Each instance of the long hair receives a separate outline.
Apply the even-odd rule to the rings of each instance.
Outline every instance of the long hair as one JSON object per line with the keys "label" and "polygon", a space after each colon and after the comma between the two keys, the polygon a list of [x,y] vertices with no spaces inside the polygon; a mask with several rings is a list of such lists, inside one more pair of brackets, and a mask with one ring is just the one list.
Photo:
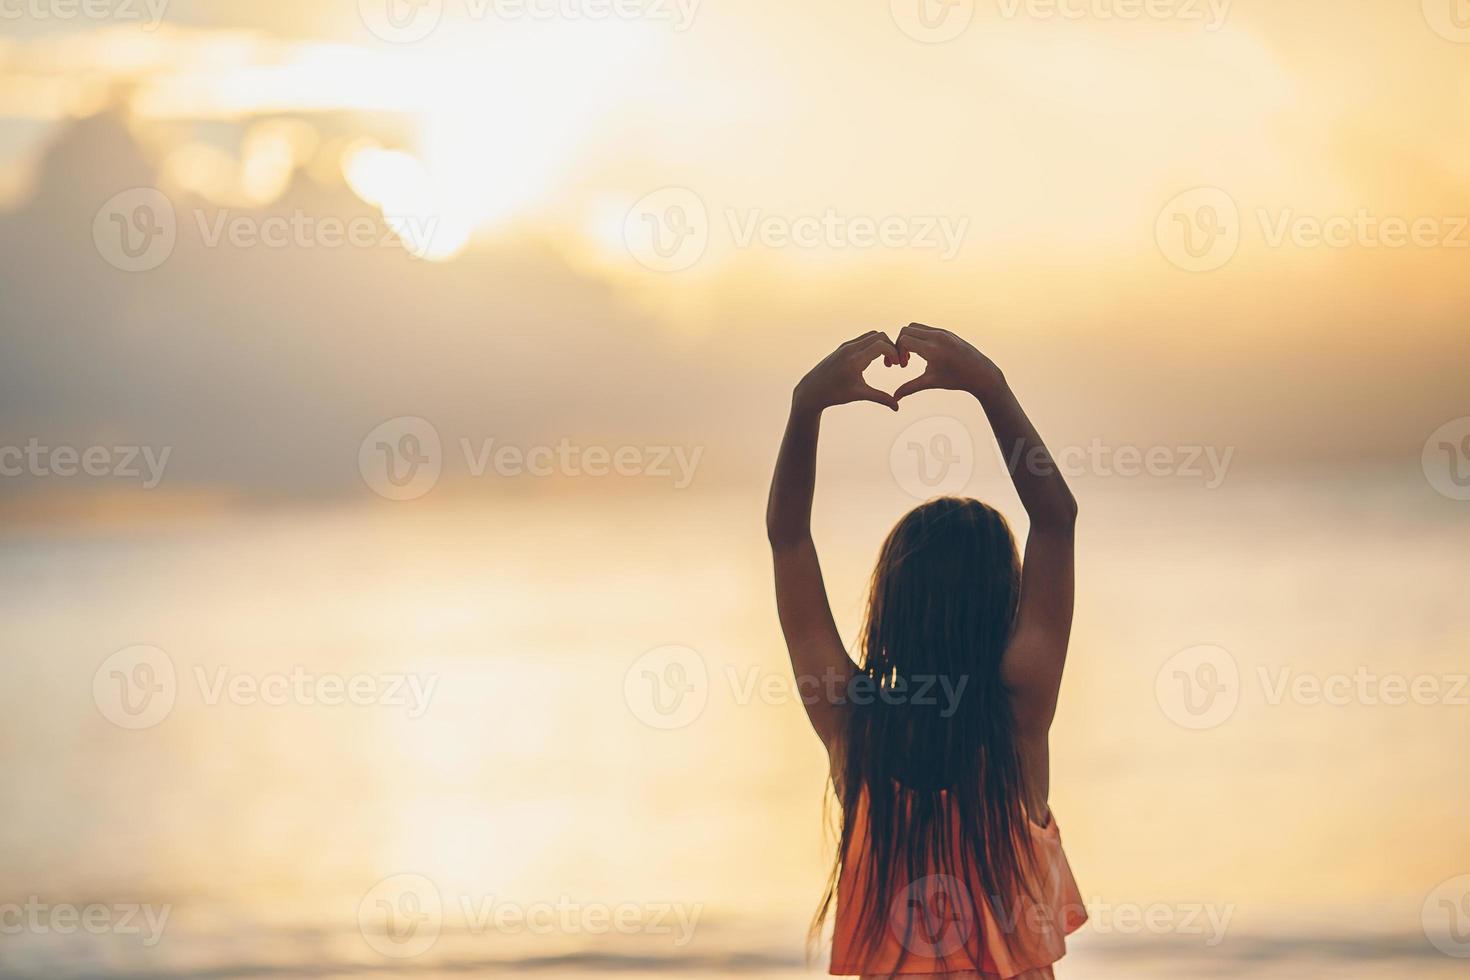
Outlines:
{"label": "long hair", "polygon": [[[811,929],[815,939],[834,907],[845,861],[866,881],[858,922],[866,959],[879,947],[885,928],[916,929],[911,910],[907,923],[894,921],[891,914],[907,887],[937,874],[981,889],[1001,922],[1014,922],[1009,904],[1026,888],[1026,868],[1032,858],[1024,808],[1025,784],[1008,693],[1001,676],[1001,661],[1013,631],[1019,598],[1020,566],[1013,534],[1001,513],[976,500],[948,497],[929,501],[904,516],[887,536],[873,573],[857,674],[849,693],[845,730],[839,746],[833,794],[840,806],[840,840],[827,888]],[[867,834],[854,840],[860,802],[867,800]],[[901,963],[911,947],[901,932]]]}

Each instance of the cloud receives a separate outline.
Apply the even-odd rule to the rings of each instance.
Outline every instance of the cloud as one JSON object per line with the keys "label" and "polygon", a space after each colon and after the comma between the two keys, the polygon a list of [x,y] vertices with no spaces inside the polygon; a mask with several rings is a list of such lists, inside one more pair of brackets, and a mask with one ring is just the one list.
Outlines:
{"label": "cloud", "polygon": [[[300,172],[283,197],[266,209],[223,209],[173,191],[171,198],[178,238],[171,254],[153,270],[129,273],[112,267],[92,236],[98,208],[121,191],[159,186],[158,172],[115,112],[69,124],[46,154],[35,196],[21,209],[0,218],[0,286],[6,301],[6,357],[0,360],[0,411],[9,443],[32,437],[81,445],[122,442],[174,448],[169,475],[172,485],[225,485],[264,495],[360,491],[356,462],[359,440],[383,419],[408,414],[431,418],[446,436],[531,441],[626,430],[669,439],[698,425],[689,415],[667,409],[703,383],[649,321],[604,285],[575,274],[556,253],[523,241],[478,250],[449,265],[417,261],[396,242],[377,213],[342,186],[321,185]],[[338,245],[324,223],[374,229],[362,247]],[[281,248],[260,242],[236,247],[225,229],[287,236]],[[4,492],[32,489],[25,480],[6,480]]]}

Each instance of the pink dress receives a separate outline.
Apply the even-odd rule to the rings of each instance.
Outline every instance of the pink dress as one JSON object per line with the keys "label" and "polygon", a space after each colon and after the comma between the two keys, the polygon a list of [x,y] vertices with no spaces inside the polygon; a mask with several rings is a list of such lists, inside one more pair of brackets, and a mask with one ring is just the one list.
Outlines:
{"label": "pink dress", "polygon": [[[897,965],[900,975],[937,974],[981,980],[1045,980],[1052,977],[1052,965],[1066,954],[1066,938],[1087,920],[1086,908],[1063,849],[1059,829],[1053,815],[1044,827],[1027,820],[1034,846],[1037,867],[1030,880],[1032,895],[1016,896],[1006,909],[993,909],[979,880],[962,881],[947,875],[933,875],[897,888],[877,945],[865,946],[859,933],[863,898],[870,884],[861,862],[845,860],[839,881],[830,974],[842,976],[889,976]],[[853,851],[867,846],[867,799],[860,800],[853,837]],[[963,866],[956,858],[951,867]]]}

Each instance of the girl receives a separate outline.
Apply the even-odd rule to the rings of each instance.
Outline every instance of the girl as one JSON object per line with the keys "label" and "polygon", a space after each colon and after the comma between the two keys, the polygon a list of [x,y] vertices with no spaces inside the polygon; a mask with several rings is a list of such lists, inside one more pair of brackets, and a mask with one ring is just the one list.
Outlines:
{"label": "girl", "polygon": [[[840,806],[841,832],[837,858],[812,929],[815,937],[835,907],[831,974],[873,977],[918,973],[958,978],[1046,980],[1086,915],[1049,807],[1049,728],[1055,713],[1072,620],[1075,500],[997,366],[965,341],[944,330],[910,323],[893,342],[877,330],[842,345],[797,384],[766,513],[780,620],[800,690],[822,692],[805,700],[810,721],[828,750],[833,793]],[[1031,524],[1022,567],[1008,523],[995,509],[974,499],[939,498],[911,510],[889,533],[874,571],[857,664],[848,659],[832,616],[810,530],[819,424],[823,410],[856,401],[875,401],[897,412],[901,398],[926,388],[966,391],[978,399],[1011,466],[1012,479]],[[889,395],[867,385],[861,374],[874,359],[905,366],[913,353],[925,360],[926,372]]]}

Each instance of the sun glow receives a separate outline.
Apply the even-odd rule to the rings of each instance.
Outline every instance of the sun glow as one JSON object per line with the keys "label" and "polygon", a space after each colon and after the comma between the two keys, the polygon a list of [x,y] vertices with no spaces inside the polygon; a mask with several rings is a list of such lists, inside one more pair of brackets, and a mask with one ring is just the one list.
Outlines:
{"label": "sun glow", "polygon": [[[411,50],[382,49],[338,42],[296,41],[239,31],[191,31],[168,27],[144,38],[112,32],[68,40],[70,61],[126,62],[136,87],[127,100],[133,117],[156,124],[194,126],[218,120],[244,123],[246,135],[236,149],[199,134],[174,146],[163,162],[170,183],[230,206],[264,206],[281,197],[293,175],[320,147],[363,200],[378,206],[412,251],[439,260],[461,252],[476,234],[489,234],[545,204],[577,171],[578,159],[616,121],[636,109],[645,74],[654,68],[669,35],[662,25],[608,22],[534,21],[521,23],[471,22]],[[345,153],[311,117],[332,111],[358,115],[377,143],[360,142]],[[260,123],[262,116],[301,116]]]}
{"label": "sun glow", "polygon": [[592,33],[565,28],[553,30],[538,27],[488,45],[480,44],[423,56],[412,72],[400,73],[394,101],[412,118],[417,132],[413,149],[389,148],[365,141],[349,149],[342,166],[349,185],[364,201],[381,209],[387,222],[415,255],[442,260],[462,252],[476,233],[486,233],[535,207],[561,182],[599,117],[624,96],[617,84],[620,69],[646,50],[649,35],[636,31]]}
{"label": "sun glow", "polygon": [[652,41],[649,35],[636,29],[590,32],[569,27],[553,30],[537,25],[487,49],[484,45],[448,58],[439,72],[423,81],[418,115],[423,165],[444,194],[475,228],[490,228],[540,203],[561,182],[598,120],[625,98],[624,71]]}
{"label": "sun glow", "polygon": [[352,190],[367,203],[380,209],[385,221],[413,255],[434,260],[443,260],[458,254],[468,243],[471,231],[469,223],[452,204],[418,158],[404,151],[383,149],[375,144],[365,143],[349,150],[344,162],[344,174]]}

